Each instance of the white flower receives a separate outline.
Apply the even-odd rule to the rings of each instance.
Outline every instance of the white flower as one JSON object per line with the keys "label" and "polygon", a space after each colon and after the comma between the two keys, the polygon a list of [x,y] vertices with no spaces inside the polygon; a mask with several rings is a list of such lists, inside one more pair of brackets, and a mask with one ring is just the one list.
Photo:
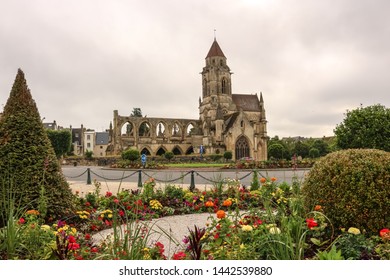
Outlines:
{"label": "white flower", "polygon": [[270,234],[280,234],[281,232],[281,231],[278,227],[274,226],[275,227],[271,227],[269,230]]}

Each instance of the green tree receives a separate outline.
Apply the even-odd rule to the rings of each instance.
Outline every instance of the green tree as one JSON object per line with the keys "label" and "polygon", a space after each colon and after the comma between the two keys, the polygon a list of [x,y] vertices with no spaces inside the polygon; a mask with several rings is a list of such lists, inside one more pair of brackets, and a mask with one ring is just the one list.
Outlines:
{"label": "green tree", "polygon": [[295,142],[292,152],[292,154],[296,154],[297,156],[301,156],[303,158],[308,157],[310,148],[307,143],[300,141],[296,141],[298,142]]}
{"label": "green tree", "polygon": [[174,156],[173,152],[168,151],[168,152],[165,153],[164,156],[169,162]]}
{"label": "green tree", "polygon": [[366,107],[360,107],[346,113],[343,122],[336,126],[334,132],[337,138],[337,146],[342,149],[361,148],[369,148],[380,149],[386,151],[390,151],[390,109],[382,105],[379,104]]}
{"label": "green tree", "polygon": [[57,158],[61,158],[61,157],[71,151],[71,134],[69,130],[58,130],[60,131],[52,130],[48,130],[45,132],[47,132],[49,139],[54,149]]}
{"label": "green tree", "polygon": [[[45,202],[47,209],[47,216],[54,219],[64,217],[73,213],[75,209],[73,203],[74,197],[64,176],[54,151],[41,120],[36,104],[28,88],[23,72],[19,69],[17,74],[3,113],[0,123],[0,174],[2,181],[0,185],[0,197],[7,197],[11,193],[18,207],[27,207],[30,209],[38,209],[42,202],[41,193],[45,194]],[[6,217],[7,202],[4,199],[0,201],[0,216]]]}
{"label": "green tree", "polygon": [[276,143],[269,146],[268,147],[268,156],[269,158],[282,159],[287,158],[289,154],[285,147],[281,144]]}
{"label": "green tree", "polygon": [[329,147],[327,143],[324,140],[320,139],[316,139],[311,146],[311,148],[314,148],[318,150],[319,152],[319,156],[323,156],[329,153]]}
{"label": "green tree", "polygon": [[229,161],[230,160],[232,159],[233,155],[231,151],[225,151],[223,156],[225,160]]}
{"label": "green tree", "polygon": [[320,157],[320,153],[318,149],[316,148],[311,148],[309,152],[309,157],[312,158],[316,158]]}
{"label": "green tree", "polygon": [[142,117],[142,110],[139,108],[133,108],[133,110],[130,116],[133,117]]}

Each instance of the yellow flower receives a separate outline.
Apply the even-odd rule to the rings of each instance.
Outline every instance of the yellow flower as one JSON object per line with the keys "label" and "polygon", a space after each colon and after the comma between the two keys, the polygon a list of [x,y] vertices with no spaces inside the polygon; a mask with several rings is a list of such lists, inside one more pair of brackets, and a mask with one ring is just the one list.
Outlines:
{"label": "yellow flower", "polygon": [[348,234],[349,233],[356,235],[360,234],[361,233],[359,229],[354,227],[350,227],[348,230]]}
{"label": "yellow flower", "polygon": [[108,218],[112,218],[114,216],[112,214],[108,214]]}
{"label": "yellow flower", "polygon": [[249,225],[243,225],[242,227],[242,231],[248,231],[248,232],[253,230],[253,227]]}
{"label": "yellow flower", "polygon": [[41,229],[45,231],[50,231],[50,229],[51,229],[49,225],[41,225]]}
{"label": "yellow flower", "polygon": [[77,229],[73,227],[71,229],[72,234],[75,235],[76,235],[77,231]]}
{"label": "yellow flower", "polygon": [[242,250],[245,249],[245,246],[242,242],[240,245],[240,249]]}

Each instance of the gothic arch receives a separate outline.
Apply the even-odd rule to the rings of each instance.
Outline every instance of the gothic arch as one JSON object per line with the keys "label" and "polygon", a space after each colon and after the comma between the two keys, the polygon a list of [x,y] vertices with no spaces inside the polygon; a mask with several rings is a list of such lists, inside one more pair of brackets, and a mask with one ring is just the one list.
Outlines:
{"label": "gothic arch", "polygon": [[175,137],[181,136],[182,129],[179,123],[178,122],[174,122],[172,126],[171,136],[177,136]]}
{"label": "gothic arch", "polygon": [[131,121],[128,121],[124,122],[121,126],[121,134],[122,136],[126,136],[128,137],[130,136],[134,136],[134,127],[135,127],[133,123]]}
{"label": "gothic arch", "polygon": [[167,150],[162,146],[157,150],[156,155],[159,156],[160,156],[166,153]]}
{"label": "gothic arch", "polygon": [[194,149],[193,146],[190,146],[187,150],[185,154],[188,155],[193,154],[194,153]]}
{"label": "gothic arch", "polygon": [[250,157],[250,145],[248,139],[243,135],[237,139],[235,146],[235,158],[236,160],[247,157]]}
{"label": "gothic arch", "polygon": [[159,137],[165,137],[168,125],[167,127],[167,124],[163,121],[159,121],[156,127],[156,136]]}
{"label": "gothic arch", "polygon": [[151,154],[150,150],[146,147],[144,147],[141,151],[141,156],[143,154],[150,155],[151,155]]}
{"label": "gothic arch", "polygon": [[174,155],[182,155],[182,151],[179,146],[175,146],[172,151]]}
{"label": "gothic arch", "polygon": [[151,126],[149,122],[147,121],[143,121],[140,125],[138,129],[138,135],[141,137],[150,137],[151,135]]}
{"label": "gothic arch", "polygon": [[186,127],[186,136],[191,136],[191,134],[195,128],[196,126],[196,124],[192,122],[189,122]]}

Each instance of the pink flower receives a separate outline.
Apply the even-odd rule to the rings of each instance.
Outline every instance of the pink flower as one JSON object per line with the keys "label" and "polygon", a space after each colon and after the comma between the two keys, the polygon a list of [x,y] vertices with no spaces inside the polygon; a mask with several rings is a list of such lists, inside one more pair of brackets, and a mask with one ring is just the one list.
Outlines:
{"label": "pink flower", "polygon": [[119,204],[119,200],[117,198],[112,201],[116,204]]}
{"label": "pink flower", "polygon": [[24,218],[20,218],[18,222],[18,224],[24,224],[25,223],[25,219]]}

